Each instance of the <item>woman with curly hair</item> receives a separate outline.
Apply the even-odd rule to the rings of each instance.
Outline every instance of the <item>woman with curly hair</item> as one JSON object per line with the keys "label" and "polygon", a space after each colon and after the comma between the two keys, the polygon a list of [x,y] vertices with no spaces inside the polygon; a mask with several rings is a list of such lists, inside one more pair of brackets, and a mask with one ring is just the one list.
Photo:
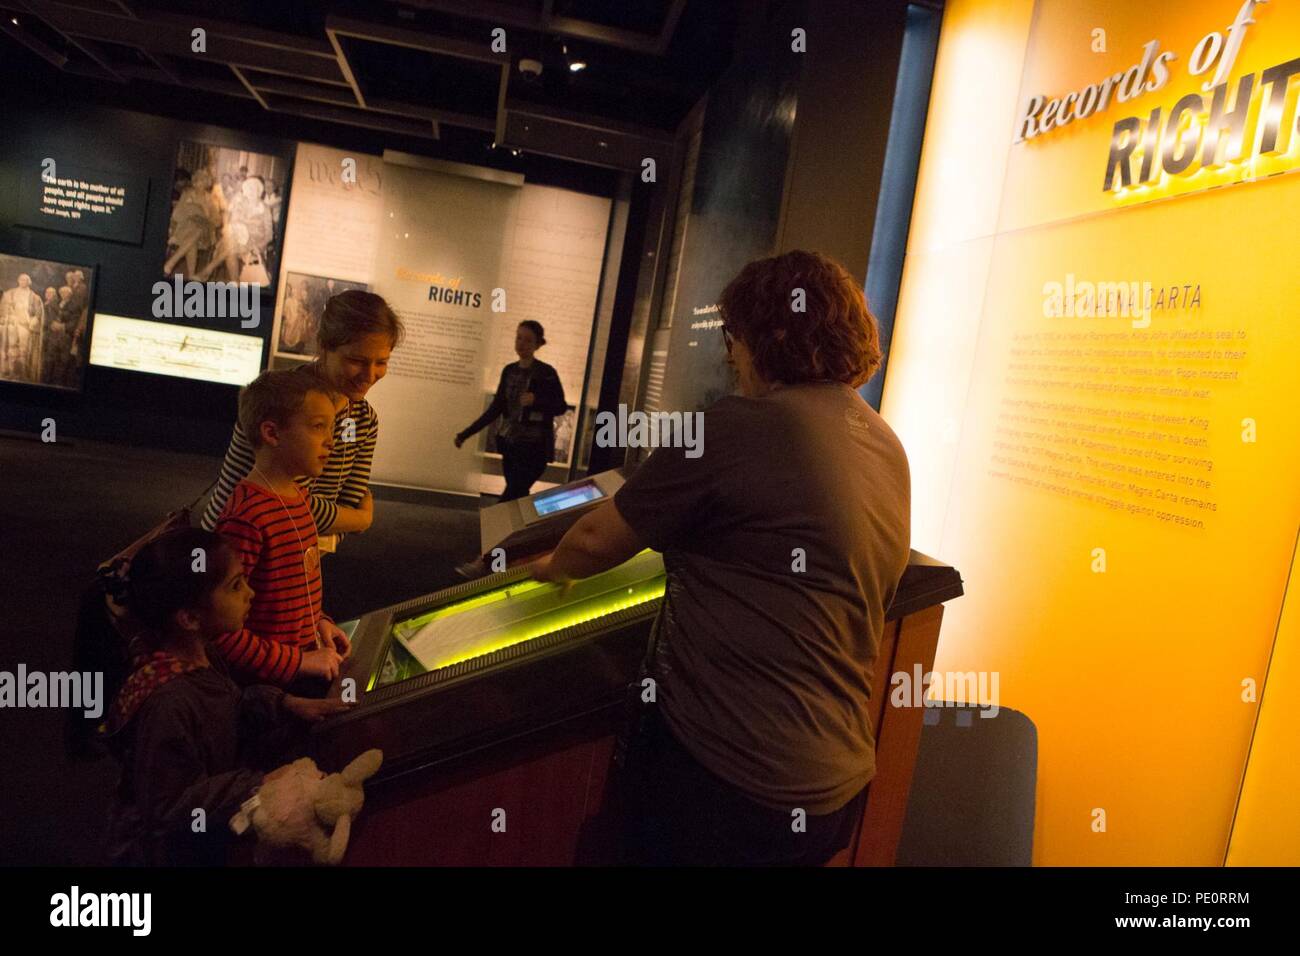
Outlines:
{"label": "woman with curly hair", "polygon": [[641,706],[623,768],[629,810],[626,846],[630,861],[663,864],[821,864],[848,844],[875,770],[875,738],[869,714],[872,676],[884,629],[884,616],[909,558],[910,485],[906,455],[894,432],[857,392],[882,362],[877,330],[858,283],[841,266],[820,254],[798,251],[750,263],[727,286],[718,302],[729,363],[738,375],[739,392],[703,410],[702,451],[662,444],[607,504],[582,517],[533,572],[542,580],[565,582],[613,568],[647,546],[663,553],[668,585],[642,676],[653,680],[654,700]]}

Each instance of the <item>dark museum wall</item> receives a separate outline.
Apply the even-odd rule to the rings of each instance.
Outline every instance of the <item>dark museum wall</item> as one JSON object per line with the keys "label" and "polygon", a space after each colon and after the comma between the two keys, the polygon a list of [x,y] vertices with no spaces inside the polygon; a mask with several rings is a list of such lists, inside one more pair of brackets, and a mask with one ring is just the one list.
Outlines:
{"label": "dark museum wall", "polygon": [[[0,142],[0,252],[94,267],[93,311],[152,319],[153,285],[161,279],[170,214],[173,173],[180,141],[189,140],[277,155],[292,164],[296,142],[304,140],[378,155],[388,148],[466,161],[472,157],[439,155],[437,143],[266,114],[234,101],[210,112],[231,126],[200,124],[85,101],[63,89],[68,79],[37,61],[27,78],[35,88],[10,98],[5,115],[5,136]],[[80,394],[0,381],[0,429],[38,434],[46,417],[55,418],[60,439],[80,437],[211,454],[223,454],[234,419],[238,389],[234,386],[88,366]],[[138,244],[109,241],[19,225],[17,178],[24,165],[47,157],[81,166],[148,176],[149,186],[142,241]],[[617,171],[524,154],[509,164],[533,181],[605,196],[615,195]],[[260,328],[243,330],[236,320],[185,318],[175,322],[270,338],[274,293],[263,293]],[[164,102],[159,107],[178,111],[182,103]],[[43,70],[50,83],[38,90]],[[284,211],[292,198],[286,187]]]}
{"label": "dark museum wall", "polygon": [[[909,7],[905,0],[881,0],[868,4],[845,0],[789,0],[771,5],[767,22],[751,25],[751,41],[738,52],[737,60],[709,93],[679,271],[672,314],[663,316],[661,326],[671,322],[661,408],[699,410],[731,391],[731,380],[716,312],[703,312],[715,304],[726,283],[750,260],[800,248],[821,251],[842,262],[863,288],[867,283],[868,263],[880,253],[872,244],[906,243],[906,219],[899,230],[875,232]],[[806,31],[807,53],[792,51],[792,31],[799,26]],[[910,211],[911,193],[891,205],[889,219],[898,220],[897,206]],[[888,314],[879,316],[885,337],[892,322],[892,298]],[[924,95],[914,104],[923,121],[926,104]],[[920,135],[910,146],[914,168]]]}
{"label": "dark museum wall", "polygon": [[[161,279],[170,214],[173,171],[180,140],[192,140],[277,155],[292,164],[293,142],[250,135],[219,127],[181,123],[160,117],[112,109],[45,107],[29,101],[10,111],[0,169],[0,252],[90,266],[94,268],[93,312],[152,319],[153,285]],[[237,391],[233,386],[88,366],[81,394],[0,382],[0,427],[39,433],[43,418],[54,417],[60,434],[219,453],[228,437]],[[149,184],[142,242],[137,246],[13,224],[18,215],[18,177],[23,163],[39,163],[43,157],[109,171],[127,171],[148,177]],[[258,329],[240,329],[237,319],[186,318],[178,323],[270,338],[272,295],[265,294]]]}
{"label": "dark museum wall", "polygon": [[712,403],[732,390],[717,312],[707,312],[716,302],[726,282],[748,262],[771,254],[775,247],[795,119],[802,55],[791,51],[791,30],[804,24],[805,0],[793,0],[771,6],[766,23],[750,22],[751,39],[742,45],[735,62],[708,95],[685,236],[682,244],[674,294],[665,294],[665,308],[673,311],[661,317],[661,325],[671,323],[660,409],[695,411]]}

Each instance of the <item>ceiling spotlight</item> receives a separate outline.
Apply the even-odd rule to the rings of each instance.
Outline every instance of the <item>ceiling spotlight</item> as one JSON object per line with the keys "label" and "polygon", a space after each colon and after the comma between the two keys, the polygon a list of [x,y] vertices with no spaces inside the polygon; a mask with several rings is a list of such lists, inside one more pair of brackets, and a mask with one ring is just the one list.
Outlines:
{"label": "ceiling spotlight", "polygon": [[586,61],[580,58],[570,58],[568,53],[567,44],[562,44],[561,47],[563,55],[568,64],[570,71],[575,73],[585,69],[587,65]]}
{"label": "ceiling spotlight", "polygon": [[16,26],[19,26],[19,22],[17,18],[15,17],[11,17],[11,23]]}

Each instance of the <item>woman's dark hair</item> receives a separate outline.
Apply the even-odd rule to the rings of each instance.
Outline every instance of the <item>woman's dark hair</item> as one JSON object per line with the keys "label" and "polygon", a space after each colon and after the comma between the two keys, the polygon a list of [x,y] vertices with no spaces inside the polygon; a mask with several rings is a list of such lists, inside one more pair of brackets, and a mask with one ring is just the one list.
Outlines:
{"label": "woman's dark hair", "polygon": [[822,254],[793,250],[782,255],[748,263],[727,286],[717,304],[726,329],[744,343],[753,358],[755,370],[763,380],[791,385],[811,381],[839,381],[857,388],[870,379],[880,365],[882,359],[876,322],[868,310],[861,288],[845,268]]}
{"label": "woman's dark hair", "polygon": [[538,348],[546,343],[543,326],[538,322],[534,320],[524,320],[520,322],[518,327],[526,328],[532,332],[537,340]]}
{"label": "woman's dark hair", "polygon": [[177,611],[199,607],[205,603],[209,594],[220,586],[227,570],[230,545],[218,534],[198,528],[182,528],[164,534],[143,547],[131,560],[122,602],[133,618],[150,631],[163,632],[169,627]]}
{"label": "woman's dark hair", "polygon": [[348,290],[336,294],[328,299],[321,318],[318,335],[318,344],[321,351],[334,350],[370,334],[379,333],[387,335],[395,349],[404,337],[404,324],[382,296],[361,290]]}

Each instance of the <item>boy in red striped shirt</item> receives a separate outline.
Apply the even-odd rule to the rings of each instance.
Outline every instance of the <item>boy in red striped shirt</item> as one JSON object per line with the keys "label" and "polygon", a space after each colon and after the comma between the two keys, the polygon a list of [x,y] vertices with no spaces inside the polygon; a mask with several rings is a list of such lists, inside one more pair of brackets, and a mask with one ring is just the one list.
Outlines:
{"label": "boy in red striped shirt", "polygon": [[340,664],[350,651],[346,636],[322,611],[322,584],[316,526],[303,491],[295,479],[320,475],[330,455],[338,394],[306,367],[285,371],[266,371],[240,392],[239,422],[256,449],[253,471],[234,488],[214,528],[228,540],[240,556],[248,582],[255,594],[244,628],[221,636],[214,643],[243,680],[287,686],[294,682],[298,692],[307,692],[299,678],[313,678],[317,693],[337,676]]}

